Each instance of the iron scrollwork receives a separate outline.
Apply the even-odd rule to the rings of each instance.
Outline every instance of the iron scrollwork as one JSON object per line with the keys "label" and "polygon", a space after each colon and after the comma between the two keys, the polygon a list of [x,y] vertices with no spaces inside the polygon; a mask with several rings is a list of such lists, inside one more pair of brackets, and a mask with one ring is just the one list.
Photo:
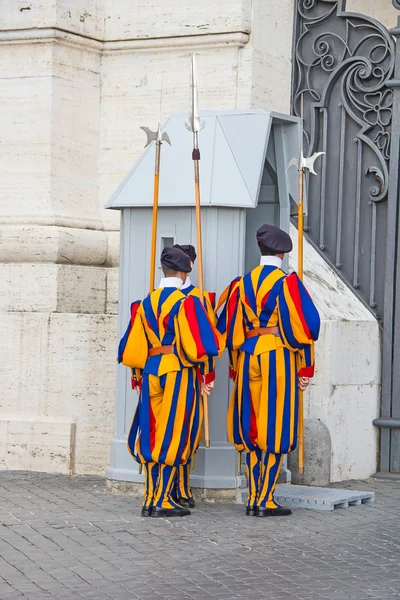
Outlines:
{"label": "iron scrollwork", "polygon": [[[395,53],[393,40],[389,33],[379,22],[360,14],[345,12],[345,0],[297,0],[295,40],[294,46],[292,107],[295,114],[299,115],[302,103],[304,108],[304,147],[308,154],[321,150],[326,152],[319,181],[310,182],[308,236],[359,295],[376,313],[380,313],[383,300],[380,288],[380,279],[376,274],[374,253],[385,237],[383,213],[388,190],[388,175],[393,94],[388,84],[393,75]],[[400,9],[400,0],[394,0],[394,5]],[[372,266],[368,271],[365,267],[365,260]]]}

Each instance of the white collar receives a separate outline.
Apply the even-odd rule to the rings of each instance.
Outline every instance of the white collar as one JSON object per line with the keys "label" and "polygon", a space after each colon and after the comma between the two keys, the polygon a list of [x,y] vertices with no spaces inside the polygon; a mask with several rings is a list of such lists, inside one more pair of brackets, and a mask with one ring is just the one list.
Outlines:
{"label": "white collar", "polygon": [[183,284],[181,288],[181,290],[183,290],[191,286],[192,285],[190,275],[190,273],[187,277],[186,281]]}
{"label": "white collar", "polygon": [[282,259],[277,256],[273,256],[267,255],[269,256],[261,256],[260,265],[263,266],[273,266],[279,268],[283,267],[282,266]]}
{"label": "white collar", "polygon": [[183,282],[179,277],[166,277],[161,279],[159,286],[159,288],[176,288],[181,289]]}

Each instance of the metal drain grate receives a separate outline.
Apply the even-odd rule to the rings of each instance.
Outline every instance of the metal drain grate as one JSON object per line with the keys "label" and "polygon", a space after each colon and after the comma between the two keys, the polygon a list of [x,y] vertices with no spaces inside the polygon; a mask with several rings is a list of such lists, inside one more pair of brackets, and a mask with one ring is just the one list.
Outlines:
{"label": "metal drain grate", "polygon": [[306,508],[316,510],[333,510],[336,508],[344,508],[375,502],[375,492],[367,492],[332,488],[314,487],[295,485],[281,485],[276,488],[274,498],[280,505],[292,508]]}

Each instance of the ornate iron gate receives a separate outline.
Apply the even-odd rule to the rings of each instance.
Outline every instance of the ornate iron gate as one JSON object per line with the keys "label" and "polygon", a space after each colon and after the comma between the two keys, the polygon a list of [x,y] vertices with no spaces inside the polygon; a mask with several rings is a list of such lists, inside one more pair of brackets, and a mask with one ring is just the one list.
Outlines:
{"label": "ornate iron gate", "polygon": [[[381,472],[400,478],[400,372],[400,340],[396,332],[396,324],[400,325],[400,307],[396,308],[396,288],[400,286],[398,235],[400,108],[400,44],[395,68],[395,44],[392,36],[400,37],[400,28],[390,32],[377,21],[359,14],[345,12],[346,0],[296,0],[293,57],[292,111],[299,116],[302,97],[304,108],[305,150],[309,155],[316,151],[325,151],[319,177],[309,180],[307,234],[312,243],[375,315],[383,327],[382,417],[374,423],[381,428]],[[393,0],[394,7],[400,9],[400,0]]]}

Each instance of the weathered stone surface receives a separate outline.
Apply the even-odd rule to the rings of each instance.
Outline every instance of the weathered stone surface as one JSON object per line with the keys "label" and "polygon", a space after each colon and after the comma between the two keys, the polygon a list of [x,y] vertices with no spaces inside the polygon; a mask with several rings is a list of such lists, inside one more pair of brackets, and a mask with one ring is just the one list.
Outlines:
{"label": "weathered stone surface", "polygon": [[[116,319],[115,315],[93,315],[87,314],[0,312],[0,329],[2,336],[0,347],[0,402],[2,419],[8,423],[20,424],[21,431],[33,431],[41,451],[34,456],[18,448],[18,443],[7,442],[7,457],[2,464],[6,468],[42,470],[68,472],[69,467],[77,473],[91,472],[103,473],[108,460],[110,443],[113,430],[114,395],[115,391]],[[68,431],[72,424],[76,425],[76,437],[68,441]],[[54,458],[57,448],[62,448],[60,460]],[[46,422],[50,426],[46,432]],[[60,439],[55,443],[58,434]]]}
{"label": "weathered stone surface", "polygon": [[305,419],[304,424],[304,475],[300,474],[298,468],[298,448],[293,452],[288,455],[288,468],[290,469],[292,478],[291,480],[293,484],[307,485],[312,486],[325,486],[329,484],[331,480],[330,474],[331,470],[331,451],[332,453],[330,434],[328,428],[318,419]]}
{"label": "weathered stone surface", "polygon": [[[304,395],[305,415],[306,419],[320,419],[329,429],[332,444],[331,465],[331,481],[337,481],[359,477],[364,478],[371,476],[377,469],[378,433],[371,423],[379,414],[380,388],[380,334],[378,324],[372,315],[352,293],[316,251],[306,242],[304,267],[305,283],[316,303],[321,315],[322,323],[320,338],[316,345],[316,372],[309,389]],[[292,226],[291,235],[295,246],[290,258],[290,267],[297,271],[297,232]]]}

